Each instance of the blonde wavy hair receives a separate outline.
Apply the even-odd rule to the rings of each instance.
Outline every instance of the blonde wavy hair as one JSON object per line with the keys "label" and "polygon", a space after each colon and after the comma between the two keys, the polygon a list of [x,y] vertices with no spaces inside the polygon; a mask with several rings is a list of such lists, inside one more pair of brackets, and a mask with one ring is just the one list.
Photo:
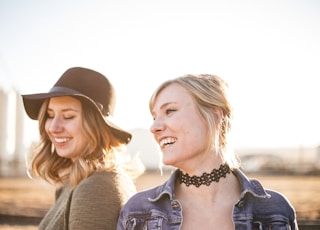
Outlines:
{"label": "blonde wavy hair", "polygon": [[85,149],[80,154],[77,160],[74,163],[71,159],[60,157],[57,153],[45,130],[45,125],[47,118],[47,110],[49,99],[46,100],[42,105],[39,115],[39,125],[40,141],[36,148],[31,164],[31,169],[34,174],[42,178],[52,184],[61,184],[67,181],[73,186],[77,185],[84,179],[90,176],[94,172],[98,170],[105,170],[112,171],[117,169],[117,160],[116,153],[123,151],[122,146],[124,146],[112,133],[97,110],[87,101],[77,97],[75,97],[81,101],[82,111],[82,125],[88,142]]}
{"label": "blonde wavy hair", "polygon": [[152,111],[156,99],[160,92],[168,86],[172,84],[178,84],[187,90],[194,100],[199,111],[204,120],[206,121],[208,129],[208,144],[207,149],[209,150],[213,149],[220,154],[223,160],[228,164],[230,168],[239,168],[239,159],[229,145],[228,136],[231,130],[231,123],[233,116],[233,110],[229,98],[228,91],[229,87],[226,81],[216,75],[204,74],[195,75],[189,74],[163,82],[155,91],[151,97],[149,103],[149,109]]}

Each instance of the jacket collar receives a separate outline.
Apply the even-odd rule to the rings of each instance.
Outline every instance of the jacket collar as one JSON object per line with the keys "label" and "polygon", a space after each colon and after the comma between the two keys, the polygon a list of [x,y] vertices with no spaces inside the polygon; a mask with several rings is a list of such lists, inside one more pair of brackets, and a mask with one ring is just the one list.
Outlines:
{"label": "jacket collar", "polygon": [[261,198],[269,198],[270,196],[265,190],[259,181],[255,179],[250,179],[239,169],[234,169],[233,172],[234,174],[238,179],[241,186],[241,190],[242,190],[240,198],[243,198],[247,193],[251,193],[254,197]]}

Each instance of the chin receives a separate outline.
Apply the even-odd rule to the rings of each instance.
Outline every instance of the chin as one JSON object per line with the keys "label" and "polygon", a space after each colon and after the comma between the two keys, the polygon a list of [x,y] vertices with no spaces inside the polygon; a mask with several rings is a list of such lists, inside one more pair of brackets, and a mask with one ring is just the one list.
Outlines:
{"label": "chin", "polygon": [[165,159],[162,160],[163,165],[176,167],[175,161],[168,159],[167,160]]}

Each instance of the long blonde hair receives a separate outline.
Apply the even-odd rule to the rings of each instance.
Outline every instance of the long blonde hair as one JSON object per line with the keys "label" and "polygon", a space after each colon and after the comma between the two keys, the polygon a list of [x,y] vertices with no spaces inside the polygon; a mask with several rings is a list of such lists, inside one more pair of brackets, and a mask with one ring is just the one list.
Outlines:
{"label": "long blonde hair", "polygon": [[[228,90],[229,87],[226,81],[215,75],[205,74],[193,75],[189,74],[163,82],[155,91],[151,97],[149,103],[149,109],[152,111],[156,99],[160,92],[168,86],[174,83],[178,84],[187,90],[190,94],[195,102],[198,109],[201,115],[206,122],[208,127],[208,144],[207,149],[214,149],[217,153],[221,154],[223,160],[228,163],[229,167],[234,168],[239,167],[239,162],[236,155],[229,145],[228,140],[228,135],[231,130],[231,123],[233,116],[233,110],[229,99]],[[221,117],[218,115],[220,110]]]}
{"label": "long blonde hair", "polygon": [[50,183],[55,184],[63,183],[67,181],[73,186],[75,186],[94,172],[100,169],[111,171],[117,169],[117,160],[116,153],[122,151],[123,144],[114,136],[100,114],[98,112],[90,103],[83,99],[77,98],[81,101],[82,111],[82,125],[85,132],[87,143],[86,147],[75,162],[70,159],[60,157],[57,153],[45,130],[45,125],[47,118],[47,110],[49,99],[46,100],[42,105],[39,115],[39,125],[40,141],[36,149],[31,166],[32,171],[35,175],[39,176]]}

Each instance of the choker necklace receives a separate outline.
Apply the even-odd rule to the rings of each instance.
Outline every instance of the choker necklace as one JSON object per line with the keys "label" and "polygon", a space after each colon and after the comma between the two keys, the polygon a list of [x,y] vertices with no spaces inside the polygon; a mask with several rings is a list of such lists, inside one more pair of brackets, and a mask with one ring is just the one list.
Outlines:
{"label": "choker necklace", "polygon": [[228,165],[226,164],[222,164],[224,165],[220,165],[219,169],[213,169],[211,173],[210,174],[206,173],[204,173],[200,176],[189,176],[189,174],[185,174],[180,170],[179,169],[178,177],[179,183],[181,184],[183,183],[187,185],[185,186],[195,185],[193,186],[199,187],[200,185],[204,185],[209,186],[213,181],[218,182],[219,182],[220,178],[224,177],[225,179],[226,175],[227,174],[231,172],[231,171]]}

